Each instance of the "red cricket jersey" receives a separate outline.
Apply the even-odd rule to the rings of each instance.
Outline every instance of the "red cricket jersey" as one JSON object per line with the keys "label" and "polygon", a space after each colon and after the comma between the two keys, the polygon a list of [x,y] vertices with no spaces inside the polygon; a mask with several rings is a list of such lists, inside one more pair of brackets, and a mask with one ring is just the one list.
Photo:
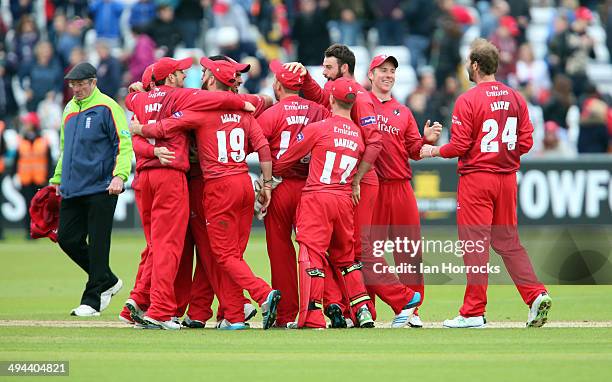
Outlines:
{"label": "red cricket jersey", "polygon": [[533,127],[530,120],[526,103],[522,96],[515,90],[497,81],[481,83],[466,92],[457,99],[452,117],[451,138],[450,142],[440,148],[440,155],[446,158],[459,157],[458,174],[465,174],[478,171],[498,173],[509,173],[516,172],[520,166],[520,156],[528,152],[533,144]]}
{"label": "red cricket jersey", "polygon": [[351,120],[338,116],[333,116],[322,121],[307,125],[295,138],[295,142],[291,145],[285,154],[273,164],[273,173],[283,176],[284,172],[290,169],[296,161],[298,161],[310,152],[311,156],[309,173],[303,192],[326,192],[341,195],[351,196],[352,190],[351,183],[359,161],[362,157],[365,149],[361,131]]}
{"label": "red cricket jersey", "polygon": [[[146,92],[130,93],[126,98],[126,107],[135,114],[139,121],[143,124],[163,119],[168,117],[177,110],[194,110],[199,111],[226,108],[239,110],[243,108],[244,102],[240,97],[228,92],[224,93],[186,88],[175,88],[163,85]],[[135,138],[136,146],[136,171],[148,168],[166,168],[170,167],[184,172],[189,169],[188,152],[188,140],[185,134],[179,134],[164,140],[153,139],[147,139],[151,146],[147,147],[145,141],[140,138]],[[169,150],[174,152],[176,158],[167,166],[161,165],[157,157],[152,155],[154,147],[165,147]],[[138,155],[139,152],[146,155]]]}
{"label": "red cricket jersey", "polygon": [[148,136],[163,138],[168,136],[172,136],[188,129],[195,129],[197,149],[201,169],[205,179],[211,179],[248,172],[248,166],[245,160],[250,148],[255,152],[268,144],[259,125],[251,113],[232,110],[218,110],[220,111],[196,112],[192,111],[176,112],[171,117],[143,127],[143,133]]}
{"label": "red cricket jersey", "polygon": [[424,139],[420,135],[416,121],[409,108],[401,104],[394,98],[388,101],[382,102],[371,91],[370,94],[377,114],[378,128],[382,135],[382,144],[383,148],[376,162],[376,173],[381,180],[397,180],[404,179],[411,180],[412,172],[409,162],[409,158],[416,160],[420,160],[420,150],[424,143]]}
{"label": "red cricket jersey", "polygon": [[268,107],[267,108],[265,100],[262,96],[255,94],[238,94],[239,97],[244,101],[249,102],[254,105],[256,109],[252,114],[256,118],[262,114]]}
{"label": "red cricket jersey", "polygon": [[[295,95],[283,99],[268,109],[257,118],[257,120],[262,129],[264,135],[267,139],[269,143],[273,161],[274,162],[281,157],[295,140],[293,138],[299,134],[306,125],[320,121],[330,116],[329,111],[321,105],[307,100]],[[310,156],[306,155],[293,165],[286,173],[285,178],[293,178],[306,179],[308,175]]]}
{"label": "red cricket jersey", "polygon": [[[372,100],[367,92],[363,87],[359,86],[357,90],[357,97],[353,105],[351,112],[351,118],[355,124],[361,128],[362,132],[362,136],[365,142],[365,150],[362,160],[372,164],[372,169],[363,177],[362,182],[366,184],[377,185],[378,179],[374,168],[376,160],[382,148],[382,136],[377,125],[376,114]],[[308,72],[304,79],[304,83],[301,90],[305,98],[321,104],[329,109],[329,96],[331,92],[328,86],[331,86],[331,82],[327,82],[323,90],[311,77]]]}

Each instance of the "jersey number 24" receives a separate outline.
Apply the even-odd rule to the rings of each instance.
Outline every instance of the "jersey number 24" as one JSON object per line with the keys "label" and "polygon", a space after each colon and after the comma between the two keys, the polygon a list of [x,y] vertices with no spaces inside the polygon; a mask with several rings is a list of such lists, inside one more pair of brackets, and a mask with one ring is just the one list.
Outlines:
{"label": "jersey number 24", "polygon": [[[494,140],[497,138],[499,128],[498,123],[495,119],[488,119],[483,123],[482,130],[483,132],[488,133],[481,139],[481,152],[486,153],[494,153],[499,152],[499,142]],[[516,131],[517,127],[517,117],[507,117],[501,137],[501,142],[506,144],[509,151],[515,150],[517,139],[517,135]]]}

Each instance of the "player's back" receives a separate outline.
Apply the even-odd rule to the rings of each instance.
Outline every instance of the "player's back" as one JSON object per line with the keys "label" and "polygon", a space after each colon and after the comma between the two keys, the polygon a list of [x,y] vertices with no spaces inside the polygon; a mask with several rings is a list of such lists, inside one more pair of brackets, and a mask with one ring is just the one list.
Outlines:
{"label": "player's back", "polygon": [[249,152],[258,150],[267,143],[259,125],[250,113],[241,111],[229,110],[220,110],[198,113],[201,117],[201,125],[196,131],[196,138],[201,167],[205,178],[210,179],[239,174],[248,172],[248,166],[245,159]]}
{"label": "player's back", "polygon": [[452,118],[453,134],[458,136],[450,139],[461,140],[468,137],[471,141],[471,145],[464,155],[459,158],[458,172],[464,174],[476,171],[482,171],[500,173],[507,173],[516,172],[520,166],[520,156],[528,151],[532,145],[532,136],[533,128],[529,118],[526,102],[518,92],[497,81],[481,83],[468,91],[458,98]]}
{"label": "player's back", "polygon": [[316,134],[316,140],[311,152],[309,175],[303,192],[327,192],[342,195],[350,195],[352,190],[351,185],[352,180],[357,170],[357,166],[365,148],[361,131],[351,120],[338,116],[333,116],[320,122],[307,126],[304,130],[304,134]]}
{"label": "player's back", "polygon": [[[163,85],[161,86],[152,88],[149,92],[142,92],[129,94],[126,98],[126,104],[130,110],[134,112],[139,121],[144,124],[155,122],[171,116],[171,112],[172,108],[168,101],[168,95],[176,89]],[[165,147],[169,150],[177,153],[177,159],[170,166],[185,172],[189,167],[187,160],[187,153],[183,152],[187,146],[187,138],[183,134],[179,134],[169,139],[162,139],[146,138],[151,145],[158,147]],[[153,167],[162,167],[157,157],[153,158],[137,158],[137,169]]]}
{"label": "player's back", "polygon": [[[322,106],[311,101],[302,98],[298,96],[290,96],[282,100],[267,110],[257,119],[270,145],[271,154],[274,162],[280,158],[287,150],[294,139],[302,130],[306,125],[320,121],[329,116],[329,111]],[[307,178],[308,173],[309,161],[309,157],[305,157],[293,166],[291,174],[286,174],[285,177]]]}

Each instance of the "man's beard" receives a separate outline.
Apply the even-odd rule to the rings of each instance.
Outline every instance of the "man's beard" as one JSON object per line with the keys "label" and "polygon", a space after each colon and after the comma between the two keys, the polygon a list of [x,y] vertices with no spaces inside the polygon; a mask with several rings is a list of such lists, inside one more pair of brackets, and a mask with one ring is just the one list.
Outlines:
{"label": "man's beard", "polygon": [[469,82],[470,81],[473,82],[475,82],[473,74],[473,70],[472,72],[471,68],[470,68],[467,69]]}

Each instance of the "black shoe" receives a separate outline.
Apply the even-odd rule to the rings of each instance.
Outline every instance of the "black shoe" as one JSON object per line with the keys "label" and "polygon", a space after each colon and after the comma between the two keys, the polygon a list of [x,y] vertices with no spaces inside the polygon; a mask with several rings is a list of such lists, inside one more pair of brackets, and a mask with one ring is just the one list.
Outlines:
{"label": "black shoe", "polygon": [[342,313],[340,306],[336,304],[330,304],[325,311],[325,315],[329,318],[331,323],[330,328],[347,328],[346,320]]}

